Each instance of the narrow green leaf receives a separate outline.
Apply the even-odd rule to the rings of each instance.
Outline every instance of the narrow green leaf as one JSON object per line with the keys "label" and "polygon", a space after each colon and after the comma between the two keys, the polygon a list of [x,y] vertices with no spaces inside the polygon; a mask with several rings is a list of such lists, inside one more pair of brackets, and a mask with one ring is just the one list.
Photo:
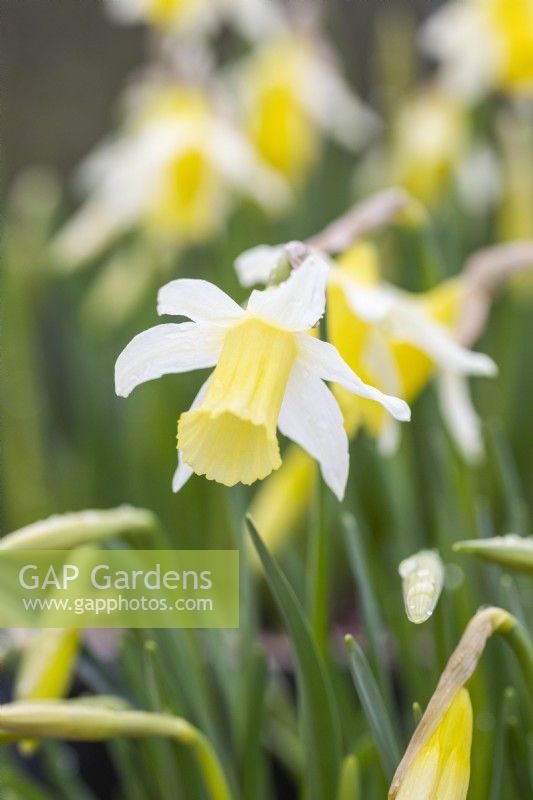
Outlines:
{"label": "narrow green leaf", "polygon": [[341,735],[331,687],[322,661],[299,602],[292,588],[263,543],[251,520],[246,518],[252,540],[263,566],[268,584],[282,616],[294,647],[298,671],[298,680],[301,694],[305,736],[308,749],[306,764],[309,771],[308,782],[310,796],[327,800],[335,796],[341,755]]}
{"label": "narrow green leaf", "polygon": [[319,652],[323,658],[327,658],[329,605],[330,599],[330,564],[331,556],[330,527],[328,523],[328,508],[329,502],[328,491],[322,481],[315,479],[314,504],[309,540],[309,551],[307,569],[307,604],[311,630]]}
{"label": "narrow green leaf", "polygon": [[521,798],[531,796],[531,776],[530,774],[531,752],[527,736],[524,735],[524,730],[517,716],[511,714],[506,721],[507,757],[510,768],[510,772],[514,780],[517,796]]}
{"label": "narrow green leaf", "polygon": [[493,422],[488,428],[489,454],[496,472],[506,508],[506,529],[521,534],[526,534],[528,527],[528,512],[514,456],[502,425],[500,422]]}
{"label": "narrow green leaf", "polygon": [[42,759],[45,773],[54,786],[57,800],[96,800],[96,796],[89,789],[78,774],[75,761],[73,762],[71,749],[62,743],[49,741],[45,743],[42,749]]}
{"label": "narrow green leaf", "polygon": [[[176,790],[179,782],[173,750],[171,743],[167,739],[156,740],[151,743],[157,768],[155,776],[161,800],[174,800],[176,796]],[[161,694],[161,664],[157,644],[153,638],[147,638],[144,643],[144,673],[151,710],[162,713],[166,710],[163,706]]]}
{"label": "narrow green leaf", "polygon": [[20,798],[24,798],[24,800],[58,800],[56,794],[46,789],[18,767],[18,769],[7,748],[1,748],[0,753],[0,797],[6,800]]}
{"label": "narrow green leaf", "polygon": [[267,666],[265,654],[261,649],[255,649],[250,655],[250,662],[246,673],[247,677],[243,706],[245,713],[243,729],[242,757],[243,769],[243,797],[247,800],[254,800],[260,795],[259,784],[261,776],[261,733],[264,714],[265,687],[267,676]]}
{"label": "narrow green leaf", "polygon": [[376,667],[381,688],[386,694],[387,700],[391,695],[389,678],[386,668],[386,655],[384,649],[384,628],[363,545],[359,528],[353,515],[345,513],[341,519],[345,545],[351,569],[354,576],[363,614],[365,631],[372,654],[372,660]]}
{"label": "narrow green leaf", "polygon": [[265,728],[263,732],[263,737],[268,748],[276,757],[290,776],[297,782],[304,769],[304,750],[290,688],[283,679],[277,676],[277,680],[271,684],[265,698]]}
{"label": "narrow green leaf", "polygon": [[137,752],[138,742],[122,739],[112,739],[107,744],[107,749],[110,754],[118,779],[123,797],[127,797],[130,800],[145,800],[147,794],[147,790],[144,783],[144,776],[142,772],[142,765]]}
{"label": "narrow green leaf", "polygon": [[386,777],[391,780],[397,765],[400,760],[400,750],[391,721],[388,715],[376,682],[364,653],[352,636],[347,635],[345,639],[349,660],[350,669],[359,698],[371,729]]}
{"label": "narrow green leaf", "polygon": [[504,795],[505,751],[507,744],[506,737],[508,720],[512,712],[513,704],[515,700],[515,691],[512,687],[508,687],[504,692],[503,705],[499,721],[497,725],[497,734],[495,737],[495,744],[492,765],[492,770],[489,800],[498,800]]}

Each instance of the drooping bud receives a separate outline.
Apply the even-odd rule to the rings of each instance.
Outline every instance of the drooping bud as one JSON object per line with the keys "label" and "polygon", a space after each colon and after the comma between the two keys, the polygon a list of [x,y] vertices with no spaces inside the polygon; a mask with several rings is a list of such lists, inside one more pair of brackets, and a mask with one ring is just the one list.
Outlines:
{"label": "drooping bud", "polygon": [[[464,687],[475,671],[489,637],[496,633],[503,635],[513,649],[529,683],[533,677],[533,647],[526,632],[517,620],[505,610],[497,607],[489,607],[478,612],[470,621],[459,643],[451,656],[423,715],[414,733],[394,776],[389,792],[389,800],[425,800],[432,797],[440,797],[439,787],[453,780],[455,792],[449,795],[459,800],[464,800],[468,788],[469,766],[463,758],[465,748],[470,749],[469,736],[464,738],[471,726],[470,701]],[[462,737],[462,755],[457,749],[457,737]],[[419,787],[414,792],[413,786]]]}
{"label": "drooping bud", "polygon": [[115,535],[133,533],[152,533],[157,528],[157,519],[151,511],[124,505],[113,509],[99,510],[91,510],[55,515],[43,520],[37,521],[4,536],[0,541],[0,550],[41,549],[70,549],[101,541]]}
{"label": "drooping bud", "polygon": [[533,573],[533,537],[522,537],[515,534],[509,534],[504,536],[461,541],[456,543],[453,549],[458,552],[473,554],[483,559],[500,565],[507,568],[529,573]]}

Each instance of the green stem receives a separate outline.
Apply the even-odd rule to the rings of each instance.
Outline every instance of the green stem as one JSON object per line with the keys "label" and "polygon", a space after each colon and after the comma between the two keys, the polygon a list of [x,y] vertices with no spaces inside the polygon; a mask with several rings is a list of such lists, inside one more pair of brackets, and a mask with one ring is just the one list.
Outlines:
{"label": "green stem", "polygon": [[506,639],[509,644],[512,648],[521,667],[529,692],[529,697],[533,709],[533,645],[531,639],[523,625],[513,617],[514,623],[508,627],[504,626],[499,631]]}
{"label": "green stem", "polygon": [[15,735],[23,739],[27,737],[96,741],[122,736],[136,738],[151,736],[167,736],[192,749],[197,759],[205,782],[212,800],[233,800],[218,758],[208,739],[197,729],[184,719],[165,714],[128,710],[116,707],[116,698],[108,699],[105,704],[79,700],[69,701],[14,702],[0,707],[0,731]]}
{"label": "green stem", "polygon": [[364,548],[361,534],[354,516],[345,512],[341,518],[341,524],[343,531],[347,555],[356,581],[356,587],[362,610],[364,621],[365,631],[372,656],[372,665],[377,674],[380,687],[386,699],[386,704],[390,710],[392,704],[392,690],[387,665],[387,655],[384,643],[384,628],[372,578],[370,573],[367,555]]}
{"label": "green stem", "polygon": [[195,738],[191,743],[201,768],[206,783],[208,787],[213,800],[231,800],[231,794],[219,761],[208,739],[198,731],[196,731]]}
{"label": "green stem", "polygon": [[308,601],[308,611],[312,633],[322,658],[326,658],[327,650],[328,615],[329,597],[330,545],[329,536],[326,489],[320,478],[316,478],[314,523],[312,527],[309,548],[307,595]]}

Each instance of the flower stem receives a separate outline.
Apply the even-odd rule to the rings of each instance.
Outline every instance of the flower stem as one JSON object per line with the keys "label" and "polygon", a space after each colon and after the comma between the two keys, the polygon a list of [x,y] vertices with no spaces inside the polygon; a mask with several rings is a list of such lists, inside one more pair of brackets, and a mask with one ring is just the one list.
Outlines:
{"label": "flower stem", "polygon": [[530,637],[522,624],[514,617],[512,617],[513,623],[508,626],[502,627],[499,631],[506,639],[509,644],[512,648],[522,670],[529,692],[530,701],[533,708],[533,644]]}
{"label": "flower stem", "polygon": [[104,740],[121,736],[135,738],[150,736],[168,736],[180,744],[188,746],[192,749],[197,759],[210,796],[211,800],[231,800],[231,794],[219,761],[208,739],[197,729],[184,719],[165,714],[128,710],[116,706],[116,698],[106,698],[101,703],[81,700],[65,701],[14,702],[0,706],[0,732],[19,737],[46,738],[93,741]]}
{"label": "flower stem", "polygon": [[330,546],[328,522],[326,489],[322,481],[317,477],[315,493],[315,506],[308,553],[308,580],[307,587],[308,609],[311,628],[316,643],[322,657],[326,658],[327,648],[328,613],[329,595]]}

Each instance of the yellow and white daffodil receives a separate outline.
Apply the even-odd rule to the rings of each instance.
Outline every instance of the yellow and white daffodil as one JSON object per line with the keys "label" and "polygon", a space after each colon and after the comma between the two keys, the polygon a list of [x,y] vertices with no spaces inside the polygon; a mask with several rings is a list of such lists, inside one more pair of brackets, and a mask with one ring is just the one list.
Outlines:
{"label": "yellow and white daffodil", "polygon": [[317,157],[321,136],[328,136],[348,149],[357,150],[366,142],[376,127],[376,117],[354,94],[340,73],[331,55],[323,45],[310,37],[294,34],[286,34],[268,40],[254,51],[233,74],[248,134],[262,159],[293,181],[305,175]]}
{"label": "yellow and white daffodil", "polygon": [[[335,261],[329,260],[327,333],[329,339],[349,366],[366,381],[409,402],[415,399],[435,373],[441,411],[452,436],[466,459],[474,461],[482,454],[481,425],[470,399],[466,378],[468,374],[494,374],[495,366],[487,356],[464,349],[453,339],[453,326],[464,296],[462,279],[447,281],[426,294],[412,295],[380,281],[378,253],[368,242],[360,242]],[[314,465],[305,452],[291,446],[285,455],[282,469],[268,480],[255,494],[249,510],[270,549],[276,551],[301,522],[312,494],[315,478]],[[377,439],[380,450],[385,454],[393,452],[399,442],[398,427],[376,404],[351,395],[340,385],[334,383],[333,390],[342,412],[346,431],[351,439],[361,427]],[[268,282],[270,276],[287,268],[284,246],[261,245],[240,255],[235,265],[241,283],[246,286]],[[283,503],[283,498],[290,495],[291,504]]]}
{"label": "yellow and white daffodil", "polygon": [[107,0],[108,11],[114,20],[121,23],[145,23],[165,33],[187,36],[204,36],[214,32],[223,22],[233,24],[240,32],[252,39],[277,31],[283,23],[282,10],[274,0]]}
{"label": "yellow and white daffodil", "polygon": [[[351,366],[357,365],[363,375],[372,376],[378,386],[391,388],[410,403],[436,373],[438,395],[442,413],[450,431],[463,455],[472,460],[478,458],[482,449],[479,422],[470,403],[465,376],[494,376],[497,367],[487,355],[465,349],[453,337],[453,327],[461,304],[462,288],[460,280],[450,280],[424,294],[412,294],[380,280],[377,252],[371,245],[364,243],[354,247],[337,260],[330,276],[328,330],[328,337]],[[355,431],[362,425],[377,438],[384,452],[394,450],[399,432],[397,427],[363,403],[352,403],[339,386],[337,397],[345,415],[347,429]]]}
{"label": "yellow and white daffodil", "polygon": [[338,403],[324,381],[332,381],[349,391],[382,404],[396,419],[407,420],[411,416],[407,404],[364,383],[348,366],[333,345],[310,335],[309,331],[324,314],[328,265],[323,258],[312,253],[281,285],[262,291],[253,291],[244,310],[213,284],[200,280],[180,279],[163,286],[158,295],[158,313],[189,317],[190,322],[159,325],[136,336],[119,355],[115,371],[116,393],[125,397],[138,385],[166,374],[215,367],[214,372],[204,384],[188,412],[182,413],[178,422],[179,463],[172,485],[177,492],[193,472],[229,486],[239,483],[249,484],[264,478],[281,465],[276,428],[298,444],[319,462],[325,482],[339,499],[343,497],[348,474],[348,441]]}
{"label": "yellow and white daffodil", "polygon": [[271,169],[262,164],[244,136],[218,112],[207,93],[199,89],[170,86],[156,86],[140,94],[123,132],[97,149],[80,168],[80,182],[88,197],[87,201],[60,232],[54,247],[63,261],[77,263],[95,255],[115,237],[136,226],[153,238],[174,244],[185,244],[203,240],[214,234],[224,221],[238,195],[249,197],[271,212],[285,206],[290,195],[284,180]]}
{"label": "yellow and white daffodil", "polygon": [[477,100],[493,89],[500,89],[515,94],[533,94],[533,0],[455,0],[448,3],[429,18],[422,30],[422,44],[426,51],[441,63],[440,82],[447,90],[469,101]]}
{"label": "yellow and white daffodil", "polygon": [[403,101],[392,121],[389,142],[375,144],[369,158],[357,171],[358,176],[369,189],[388,185],[391,181],[425,204],[430,205],[446,197],[450,190],[465,210],[474,215],[481,215],[496,206],[502,192],[502,172],[499,158],[489,145],[474,138],[467,107],[459,98],[434,86],[425,86]]}
{"label": "yellow and white daffodil", "polygon": [[[486,355],[468,350],[455,341],[452,330],[462,299],[462,284],[459,279],[450,281],[425,294],[412,294],[380,280],[377,251],[370,243],[362,242],[355,245],[335,261],[329,261],[327,337],[351,368],[372,384],[409,402],[416,397],[434,373],[438,373],[441,408],[460,449],[467,457],[476,458],[480,451],[479,422],[470,404],[464,378],[468,375],[495,375],[495,363]],[[334,391],[343,413],[346,429],[351,436],[363,425],[377,439],[386,452],[395,448],[398,430],[393,421],[384,416],[378,407],[347,394],[341,386],[335,386]],[[248,286],[258,282],[267,282],[272,271],[283,257],[283,246],[260,246],[242,254],[236,261],[236,267],[241,283]]]}

